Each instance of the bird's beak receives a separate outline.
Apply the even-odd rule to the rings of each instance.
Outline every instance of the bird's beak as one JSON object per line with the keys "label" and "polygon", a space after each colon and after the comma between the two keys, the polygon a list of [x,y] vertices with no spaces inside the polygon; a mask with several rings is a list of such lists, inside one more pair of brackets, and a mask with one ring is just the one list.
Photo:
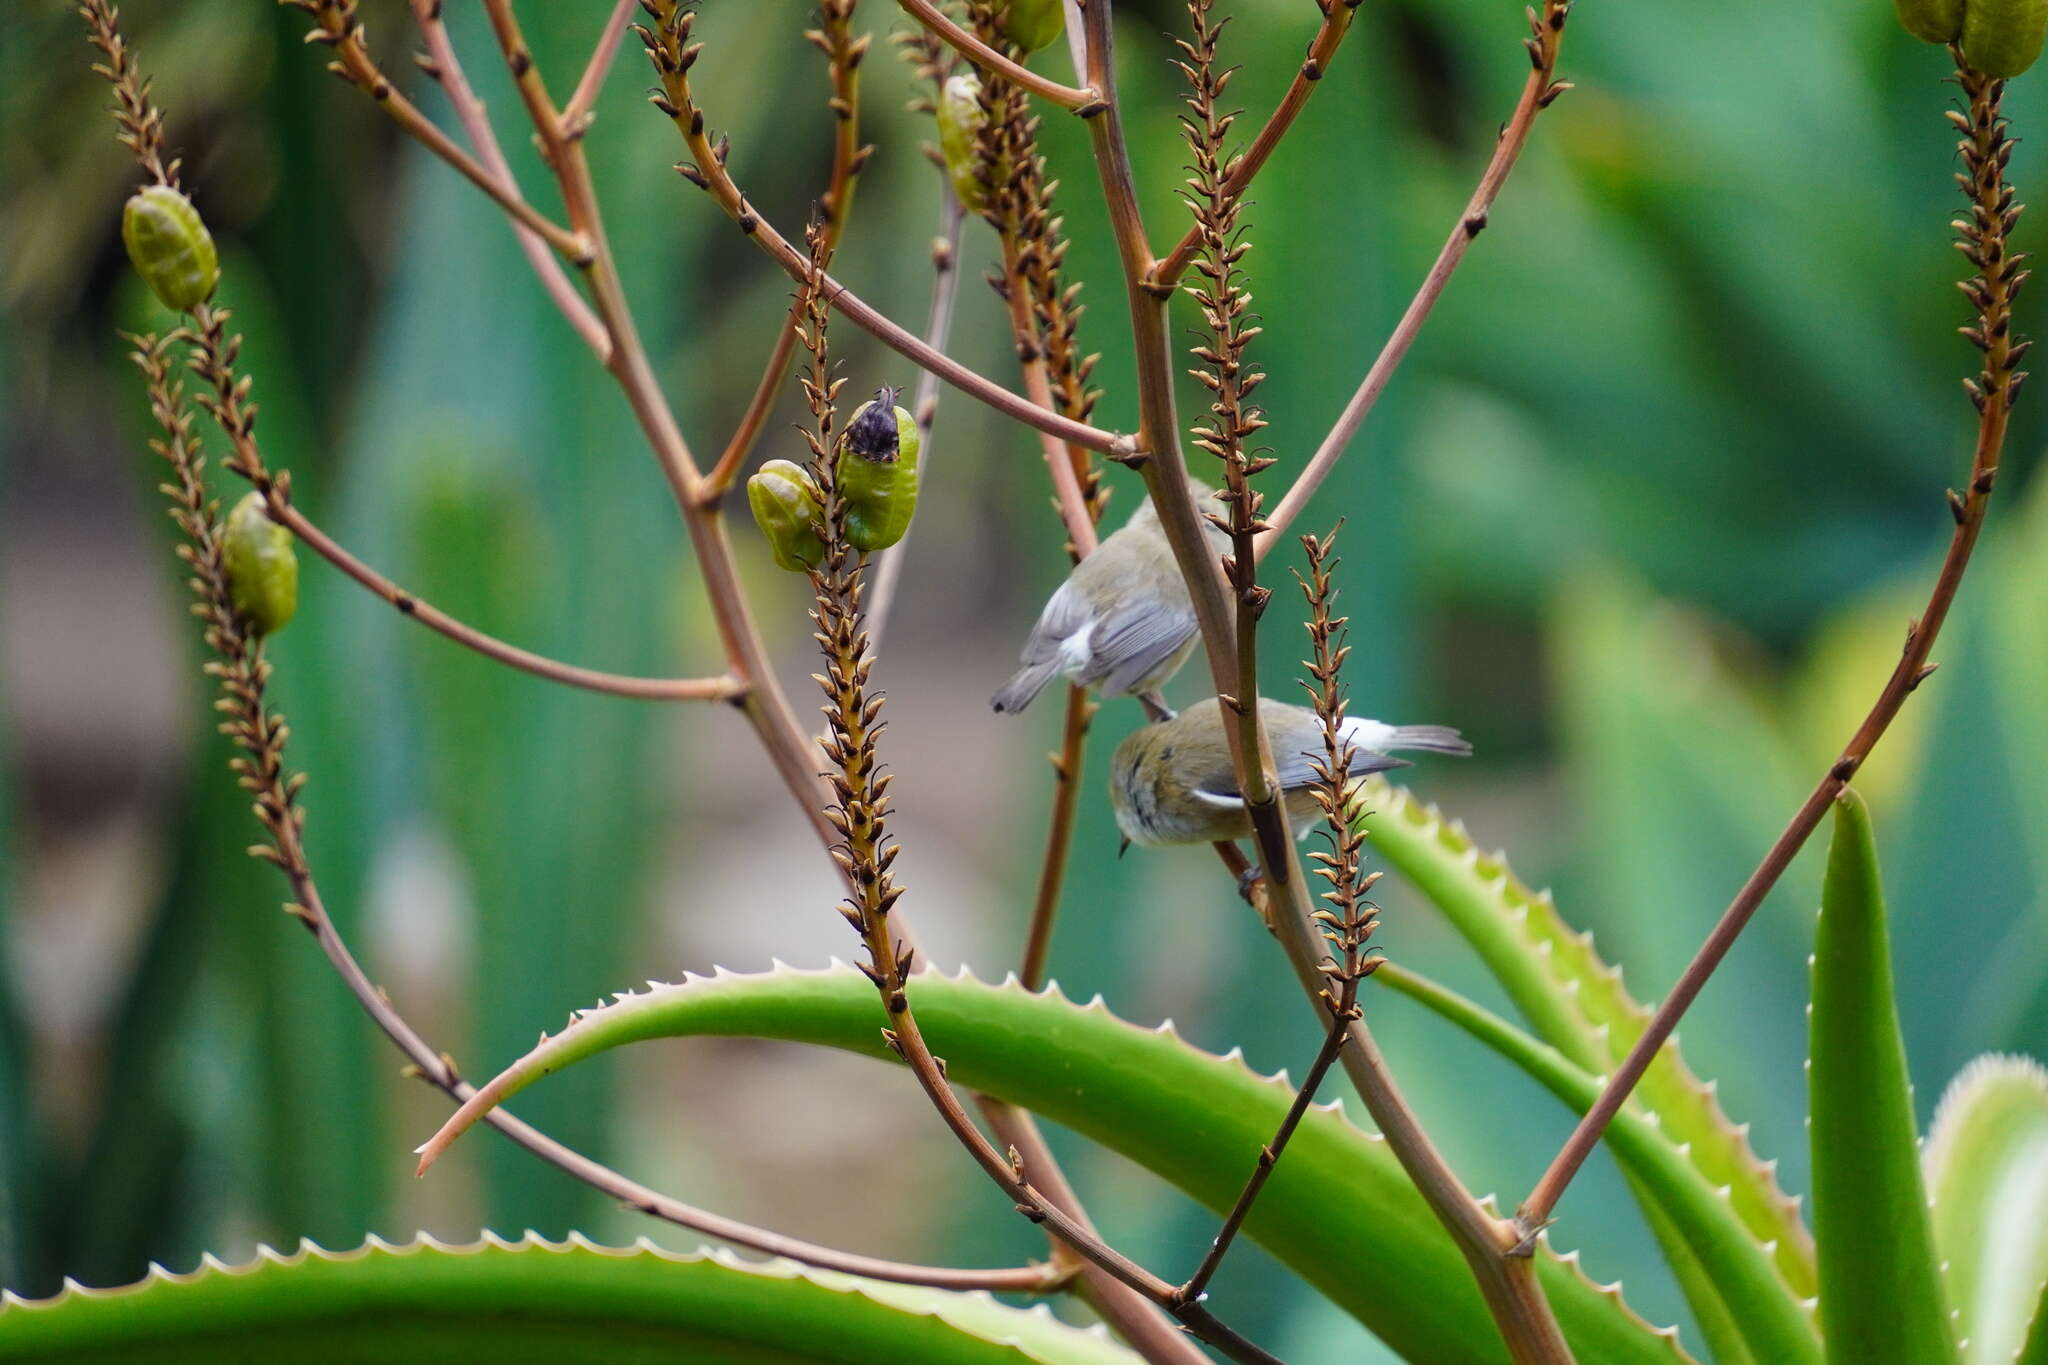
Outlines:
{"label": "bird's beak", "polygon": [[1129,837],[1124,837],[1120,842],[1118,855],[1119,861],[1126,854],[1132,842]]}

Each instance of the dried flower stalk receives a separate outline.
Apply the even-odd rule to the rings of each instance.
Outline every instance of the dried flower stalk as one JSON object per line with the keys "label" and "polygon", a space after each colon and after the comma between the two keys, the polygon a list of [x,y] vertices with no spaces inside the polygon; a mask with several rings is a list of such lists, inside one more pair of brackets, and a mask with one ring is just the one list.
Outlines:
{"label": "dried flower stalk", "polygon": [[1955,222],[1958,248],[1976,271],[1959,286],[1976,311],[1973,322],[1959,330],[1985,357],[1977,376],[1962,383],[1980,419],[1967,490],[1946,493],[1955,528],[1925,608],[1909,625],[1901,656],[1857,731],[1753,871],[1517,1214],[1527,1236],[1544,1226],[1568,1184],[1756,910],[1920,684],[1934,671],[1930,651],[1954,601],[1983,525],[2001,459],[2010,411],[2027,374],[2016,367],[2032,344],[2012,334],[2012,303],[2030,273],[2008,242],[2022,212],[2004,175],[2013,147],[2001,109],[2005,82],[1971,70],[1958,50],[1952,50],[1967,108],[1947,115],[1962,132],[1958,185],[1969,204],[1969,217]]}

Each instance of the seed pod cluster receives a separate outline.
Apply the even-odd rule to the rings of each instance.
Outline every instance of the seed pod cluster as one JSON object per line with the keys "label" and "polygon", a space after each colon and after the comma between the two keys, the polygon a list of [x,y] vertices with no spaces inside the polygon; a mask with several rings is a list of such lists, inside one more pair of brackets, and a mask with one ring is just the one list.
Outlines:
{"label": "seed pod cluster", "polygon": [[836,476],[845,505],[847,543],[864,552],[893,546],[906,533],[917,503],[919,438],[910,412],[894,403],[897,391],[885,388],[856,411],[843,438]]}
{"label": "seed pod cluster", "polygon": [[274,634],[292,620],[297,608],[298,568],[291,531],[271,519],[263,494],[252,491],[238,502],[227,519],[222,538],[222,555],[231,601],[239,616],[255,636]]}
{"label": "seed pod cluster", "polygon": [[219,279],[217,251],[203,220],[189,199],[179,191],[165,184],[153,184],[134,193],[124,208],[122,226],[124,245],[135,268],[163,304],[177,312],[187,312],[210,297]]}
{"label": "seed pod cluster", "polygon": [[1928,42],[1957,45],[1967,67],[1994,78],[2010,78],[2025,72],[2039,57],[2048,31],[2048,0],[1894,0],[1901,24],[1914,36]]}
{"label": "seed pod cluster", "polygon": [[779,567],[796,573],[815,568],[823,562],[825,549],[818,530],[823,517],[822,498],[810,472],[789,459],[768,460],[747,482],[748,503]]}

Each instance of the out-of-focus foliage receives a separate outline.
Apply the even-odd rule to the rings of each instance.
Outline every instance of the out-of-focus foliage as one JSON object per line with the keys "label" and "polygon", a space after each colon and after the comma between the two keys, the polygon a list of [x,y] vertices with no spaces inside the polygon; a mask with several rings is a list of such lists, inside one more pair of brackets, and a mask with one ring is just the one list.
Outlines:
{"label": "out-of-focus foliage", "polygon": [[[1421,769],[1414,781],[1571,906],[1643,999],[1660,993],[1877,689],[1950,522],[1939,494],[1965,467],[1972,416],[1955,383],[1975,358],[1959,340],[1946,66],[1871,0],[1736,0],[1715,10],[1713,61],[1696,6],[1586,5],[1572,22],[1559,101],[1393,390],[1303,526],[1348,518],[1344,573],[1357,711],[1461,725],[1481,750],[1469,770]],[[7,639],[10,1022],[0,1044],[0,1272],[12,1288],[47,1293],[64,1273],[107,1285],[267,1239],[353,1245],[366,1230],[639,1228],[500,1142],[475,1143],[474,1188],[415,1192],[403,1139],[429,1114],[241,851],[251,835],[194,682],[149,766],[42,727],[35,664],[91,631],[100,609],[23,549],[46,517],[147,551],[140,572],[196,669],[141,447],[143,413],[110,331],[165,318],[123,275],[118,209],[132,185],[72,16],[43,6],[0,18],[0,383],[5,383],[5,600],[48,603],[70,635]],[[615,670],[706,672],[718,654],[662,484],[617,396],[549,306],[489,204],[406,145],[302,46],[300,17],[235,0],[126,9],[214,234],[264,410],[266,450],[319,521],[422,593],[521,643]],[[475,1070],[507,1062],[566,1010],[636,977],[848,951],[822,868],[790,890],[817,854],[733,721],[552,690],[427,639],[319,564],[306,564],[299,619],[275,646],[326,899],[411,1011]],[[2048,1016],[2048,494],[2035,476],[2048,408],[2023,398],[1984,549],[1927,684],[1859,780],[1883,829],[1908,1055],[1924,1128],[1937,1082],[1984,1049],[2040,1050]],[[1370,6],[1247,210],[1277,482],[1322,435],[1449,229],[1523,77],[1520,6],[1507,0],[1390,0]],[[936,932],[938,950],[999,974],[1020,940],[1044,817],[1051,711],[1012,723],[982,709],[1062,563],[1035,440],[949,394],[939,419],[905,595],[883,653],[911,897],[968,907]],[[1276,954],[1195,854],[1115,854],[1100,758],[1137,716],[1120,703],[1100,716],[1054,968],[1065,983],[1271,1069],[1305,1062],[1314,1038]],[[747,400],[789,287],[669,165],[678,154],[628,50],[599,99],[592,155],[642,327],[700,458],[713,455]],[[1820,861],[1799,862],[1684,1026],[1687,1055],[1791,1190],[1805,1190],[1803,1003]],[[829,167],[831,123],[802,8],[711,0],[696,80],[762,210],[793,227]],[[1526,1189],[1568,1124],[1534,1085],[1420,1012],[1371,997],[1392,1060],[1471,1185]],[[863,68],[875,143],[839,271],[893,317],[922,317],[937,188],[901,69],[879,46]],[[535,1092],[523,1114],[600,1156],[652,1156],[723,1200],[782,1122],[769,1089],[743,1132],[678,1131],[672,1084],[593,1066]],[[69,906],[32,895],[61,836],[122,802],[156,847],[133,949],[87,983],[22,965]],[[1136,424],[1114,258],[1076,122],[1045,124],[1109,426]],[[1158,240],[1185,223],[1167,3],[1121,5],[1123,80],[1148,222]],[[1560,1236],[1656,1321],[1690,1321],[1604,1155],[1565,1201]],[[1214,1219],[1103,1160],[1075,1162],[1096,1217],[1140,1261],[1178,1267],[1209,1239]],[[1214,1292],[1291,1361],[1357,1360],[1357,1336],[1255,1255],[1232,1258]],[[873,1249],[972,1259],[1036,1254],[1035,1233],[940,1184]],[[1312,4],[1246,0],[1226,40],[1246,108],[1270,107],[1315,24]],[[1383,940],[1396,956],[1506,1009],[1461,945],[1391,878]],[[810,667],[799,589],[742,527],[752,590],[796,688]],[[1012,373],[998,304],[975,280],[995,245],[971,224],[956,352],[986,374]],[[477,15],[453,5],[456,36],[531,193],[544,184]],[[527,5],[540,65],[566,90],[604,7]],[[2009,97],[2020,186],[2036,183],[2048,87],[2022,80]],[[839,328],[854,387],[908,380],[907,367]],[[368,5],[371,36],[394,71],[406,67],[403,6]],[[1303,645],[1276,604],[1264,633],[1268,677],[1291,673]],[[93,982],[102,993],[82,1043],[45,1016]],[[781,1054],[739,1052],[723,1082],[773,1076]],[[794,454],[786,405],[761,456]],[[1139,496],[1112,469],[1114,520]],[[904,23],[871,0],[868,27]]]}

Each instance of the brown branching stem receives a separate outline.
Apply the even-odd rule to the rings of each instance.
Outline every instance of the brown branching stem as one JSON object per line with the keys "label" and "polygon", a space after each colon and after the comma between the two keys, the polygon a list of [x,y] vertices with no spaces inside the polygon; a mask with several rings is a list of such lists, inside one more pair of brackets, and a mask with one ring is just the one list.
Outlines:
{"label": "brown branching stem", "polygon": [[[250,853],[281,869],[292,890],[286,909],[306,927],[362,1009],[410,1061],[410,1070],[461,1104],[476,1092],[460,1078],[451,1059],[424,1040],[369,978],[331,923],[304,849],[304,810],[297,800],[303,777],[289,771],[285,751],[289,727],[265,702],[271,666],[233,609],[222,564],[217,507],[205,489],[201,447],[174,367],[173,348],[181,336],[138,338],[133,359],[142,372],[160,435],[151,445],[171,466],[173,479],[164,485],[174,520],[185,537],[177,553],[188,569],[207,644],[217,657],[206,668],[221,684],[222,727],[238,749],[231,765],[269,839]],[[630,1206],[690,1230],[757,1251],[851,1274],[944,1288],[1054,1292],[1066,1278],[1058,1267],[1032,1266],[983,1270],[922,1266],[859,1255],[796,1239],[691,1206],[643,1186],[559,1143],[504,1111],[493,1110],[485,1120],[538,1157]]]}
{"label": "brown branching stem", "polygon": [[[1228,161],[1223,189],[1230,199],[1239,200],[1291,127],[1324,77],[1349,28],[1360,0],[1317,0],[1324,17],[1288,90],[1248,147]],[[1155,265],[1148,282],[1156,289],[1169,288],[1177,284],[1201,248],[1200,226],[1191,226],[1173,250]]]}
{"label": "brown branching stem", "polygon": [[[1103,105],[1086,119],[1124,273],[1132,319],[1140,403],[1140,447],[1150,454],[1140,467],[1193,602],[1218,695],[1238,695],[1235,623],[1220,566],[1208,552],[1189,490],[1178,442],[1163,291],[1148,283],[1155,262],[1144,231],[1114,86],[1111,0],[1090,0],[1085,12],[1089,83],[1103,94]],[[1521,1240],[1513,1224],[1486,1211],[1456,1177],[1407,1104],[1362,1018],[1352,1024],[1340,1059],[1391,1149],[1464,1256],[1517,1364],[1569,1362],[1570,1352],[1534,1277],[1532,1261],[1507,1255]],[[1285,897],[1285,908],[1271,907],[1270,919],[1304,990],[1315,1001],[1323,988],[1321,937],[1284,821],[1256,819],[1260,807],[1251,806],[1269,897]],[[1241,752],[1236,728],[1227,726],[1239,783],[1247,784],[1271,761],[1263,738],[1255,753]]]}
{"label": "brown branching stem", "polygon": [[1376,908],[1364,898],[1379,875],[1362,873],[1363,832],[1350,817],[1354,747],[1341,734],[1346,705],[1338,676],[1349,650],[1343,639],[1345,618],[1333,617],[1335,560],[1331,557],[1331,538],[1303,537],[1310,573],[1300,579],[1310,610],[1312,695],[1325,742],[1325,753],[1317,767],[1316,797],[1323,810],[1331,852],[1314,854],[1329,889],[1322,897],[1332,908],[1315,912],[1335,953],[1324,962],[1322,1000],[1329,1012],[1330,1028],[1273,1139],[1261,1149],[1252,1173],[1201,1263],[1179,1291],[1182,1299],[1199,1300],[1228,1251],[1317,1092],[1350,1036],[1350,1025],[1361,1016],[1356,1000],[1360,983],[1381,965],[1384,959],[1367,955],[1367,943],[1377,925]]}
{"label": "brown branching stem", "polygon": [[562,123],[572,136],[581,137],[587,129],[593,106],[604,81],[611,69],[637,6],[637,0],[615,0],[613,9],[569,101],[562,110]]}
{"label": "brown branching stem", "polygon": [[1270,550],[1311,499],[1350,444],[1409,351],[1452,276],[1474,240],[1487,225],[1493,205],[1526,144],[1537,116],[1571,86],[1555,77],[1561,43],[1573,0],[1544,0],[1540,13],[1531,11],[1532,36],[1524,41],[1533,66],[1512,116],[1502,130],[1478,184],[1418,290],[1337,421],[1275,509],[1259,548],[1262,553]]}
{"label": "brown branching stem", "polygon": [[[639,30],[664,89],[649,99],[676,124],[695,160],[678,164],[677,171],[710,195],[745,234],[800,284],[807,268],[807,257],[753,207],[727,169],[728,148],[723,139],[713,142],[706,132],[705,117],[691,95],[687,74],[702,45],[689,43],[690,14],[673,0],[652,0],[652,24]],[[1023,424],[1114,457],[1130,457],[1137,449],[1130,438],[1060,416],[997,384],[929,346],[922,339],[883,315],[828,274],[825,279],[826,300],[835,311],[945,382]]]}
{"label": "brown branching stem", "polygon": [[1855,733],[1750,875],[1630,1051],[1518,1211],[1518,1222],[1530,1234],[1549,1222],[1558,1200],[1623,1103],[1768,894],[1933,666],[1928,658],[1961,584],[1981,532],[2000,464],[2011,407],[2027,375],[2016,367],[2031,345],[2012,332],[2012,303],[2029,273],[2008,242],[2022,210],[2004,174],[2013,147],[2000,107],[2005,82],[1973,72],[1957,52],[1957,75],[1968,109],[1948,114],[1963,133],[1959,184],[1970,206],[1968,218],[1956,220],[1957,245],[1977,272],[1961,285],[1977,316],[1961,333],[1984,354],[1982,369],[1963,384],[1980,417],[1968,483],[1946,495],[1955,528],[1924,609],[1909,625],[1900,658]]}
{"label": "brown branching stem", "polygon": [[369,54],[356,10],[356,0],[280,0],[310,15],[315,26],[308,40],[327,47],[333,54],[328,69],[363,92],[408,134],[487,194],[515,221],[534,233],[572,264],[585,264],[591,248],[585,237],[554,222],[527,203],[510,179],[499,175],[456,144],[401,94]]}
{"label": "brown branching stem", "polygon": [[[410,0],[426,52],[417,64],[441,87],[479,160],[501,183],[509,187],[517,183],[482,102],[471,88],[442,18],[444,0]],[[612,339],[564,270],[560,259],[545,239],[513,216],[507,219],[529,263],[549,297],[603,365],[609,362]]]}

